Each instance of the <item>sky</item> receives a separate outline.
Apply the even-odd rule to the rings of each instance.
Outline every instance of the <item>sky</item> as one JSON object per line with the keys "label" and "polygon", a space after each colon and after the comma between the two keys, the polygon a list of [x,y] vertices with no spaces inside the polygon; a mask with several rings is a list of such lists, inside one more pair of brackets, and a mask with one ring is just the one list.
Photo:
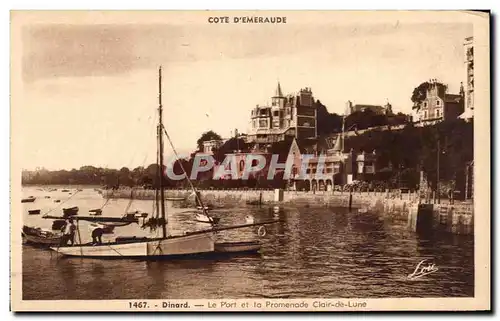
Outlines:
{"label": "sky", "polygon": [[[22,29],[22,87],[20,98],[22,168],[72,169],[87,165],[113,168],[146,166],[156,160],[155,124],[158,101],[158,65],[163,67],[163,91],[164,122],[178,152],[184,155],[196,149],[196,141],[204,131],[212,130],[228,138],[236,127],[239,132],[246,132],[250,124],[250,111],[255,105],[269,102],[279,80],[284,94],[296,92],[304,87],[310,87],[315,98],[320,100],[330,112],[344,113],[346,102],[383,105],[389,100],[395,112],[411,113],[411,92],[422,82],[434,78],[448,85],[451,93],[457,93],[465,75],[463,43],[465,38],[472,35],[472,23],[431,23],[405,22],[399,19],[378,20],[374,22],[288,24],[282,25],[215,25],[200,23],[71,24],[43,23],[28,25]],[[166,146],[167,159],[172,156],[171,148]]]}

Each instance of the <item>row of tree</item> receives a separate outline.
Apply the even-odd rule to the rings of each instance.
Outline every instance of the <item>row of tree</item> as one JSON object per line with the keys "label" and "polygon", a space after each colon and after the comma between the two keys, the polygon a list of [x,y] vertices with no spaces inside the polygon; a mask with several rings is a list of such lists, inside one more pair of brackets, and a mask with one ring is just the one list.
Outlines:
{"label": "row of tree", "polygon": [[[464,172],[467,164],[473,160],[473,124],[458,120],[447,122],[443,122],[433,126],[419,127],[408,125],[403,130],[393,131],[387,131],[377,130],[366,132],[358,136],[347,137],[345,144],[346,151],[352,150],[356,152],[376,152],[377,158],[376,168],[378,173],[377,178],[389,182],[393,185],[406,185],[413,188],[419,184],[420,176],[420,170],[424,172],[431,188],[435,189],[439,169],[440,180],[456,180],[459,185],[464,176]],[[152,164],[147,167],[138,167],[131,170],[125,167],[118,170],[84,166],[79,169],[54,171],[41,170],[34,172],[23,172],[23,184],[81,184],[102,185],[112,187],[120,185],[133,186],[144,186],[152,188],[159,185],[157,164]],[[277,177],[273,181],[267,180],[264,173],[247,181],[235,180],[213,180],[213,170],[206,172],[200,173],[194,181],[197,186],[205,188],[211,187],[216,188],[272,188],[285,186],[286,182]],[[174,165],[173,170],[174,174],[183,174],[183,167],[190,176],[194,161],[194,157],[178,160]],[[245,143],[235,138],[228,142],[229,146],[224,146],[215,154],[215,158],[221,161],[226,153],[230,153],[235,145]],[[188,187],[188,182],[184,180],[178,181],[165,176],[165,184],[169,187]]]}

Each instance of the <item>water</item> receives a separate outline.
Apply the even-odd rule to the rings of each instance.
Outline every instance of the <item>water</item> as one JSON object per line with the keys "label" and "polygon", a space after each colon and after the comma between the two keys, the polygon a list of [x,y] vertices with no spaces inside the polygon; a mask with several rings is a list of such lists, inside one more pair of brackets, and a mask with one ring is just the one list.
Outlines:
{"label": "water", "polygon": [[[166,299],[269,298],[330,298],[347,297],[370,298],[399,297],[474,297],[474,238],[440,233],[421,237],[406,229],[406,222],[395,221],[370,213],[348,213],[345,209],[311,208],[282,208],[276,214],[272,208],[243,207],[214,211],[223,225],[244,223],[244,217],[251,213],[257,220],[282,219],[282,223],[268,226],[261,254],[226,258],[184,259],[156,261],[144,261],[127,259],[105,260],[74,258],[56,258],[56,253],[23,245],[23,296],[24,300],[89,299]],[[27,214],[28,209],[42,209],[42,213],[58,205],[52,200],[58,198],[64,201],[69,193],[40,191],[35,188],[24,188],[24,195],[38,196],[36,202],[23,204],[25,224],[50,228],[51,220]],[[169,203],[169,233],[200,229],[207,226],[192,221],[194,216],[188,209],[176,208]],[[92,208],[99,208],[104,202],[100,195],[92,189],[85,189],[60,207],[79,206],[82,215]],[[439,270],[414,281],[407,279],[421,259],[432,258]],[[104,216],[122,215],[129,202],[128,200],[113,200],[105,207]],[[255,237],[255,228],[227,232],[223,237],[249,240]],[[133,225],[117,229],[114,235],[150,235],[149,231]],[[130,208],[151,212],[152,201],[135,201]],[[83,221],[80,226],[83,243],[91,239]],[[44,199],[44,195],[50,195],[52,199]],[[53,214],[60,214],[60,209]]]}

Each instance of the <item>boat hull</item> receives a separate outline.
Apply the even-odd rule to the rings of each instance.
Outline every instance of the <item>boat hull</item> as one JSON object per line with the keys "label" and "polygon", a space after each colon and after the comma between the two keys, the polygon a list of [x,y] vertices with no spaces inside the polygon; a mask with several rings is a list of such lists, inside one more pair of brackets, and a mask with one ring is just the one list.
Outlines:
{"label": "boat hull", "polygon": [[216,243],[215,246],[215,251],[218,253],[232,253],[253,252],[257,252],[261,249],[261,245],[260,242],[254,241],[249,241],[247,242],[238,242]]}
{"label": "boat hull", "polygon": [[212,217],[212,221],[211,222],[210,218],[205,215],[197,214],[195,220],[198,222],[211,224],[213,222],[215,224],[217,224],[220,220],[220,218],[218,218]]}
{"label": "boat hull", "polygon": [[45,237],[32,235],[22,232],[23,235],[27,243],[44,246],[58,246],[61,242],[61,237]]}
{"label": "boat hull", "polygon": [[182,236],[165,239],[142,240],[133,242],[121,243],[112,243],[97,245],[66,246],[51,249],[61,254],[66,256],[108,258],[130,257],[135,258],[162,257],[190,255],[214,252],[214,242],[212,233],[206,233],[202,234]]}

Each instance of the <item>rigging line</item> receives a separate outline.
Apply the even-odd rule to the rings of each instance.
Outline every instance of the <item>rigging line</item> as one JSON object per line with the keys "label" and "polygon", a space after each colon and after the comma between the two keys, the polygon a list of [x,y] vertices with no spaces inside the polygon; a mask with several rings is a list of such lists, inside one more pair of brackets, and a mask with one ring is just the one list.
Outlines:
{"label": "rigging line", "polygon": [[134,189],[132,187],[131,192],[130,199],[125,210],[125,213],[127,213],[130,208],[132,204],[134,199],[133,198],[133,193]]}
{"label": "rigging line", "polygon": [[110,248],[121,256],[123,257],[124,256],[110,245],[107,246]]}
{"label": "rigging line", "polygon": [[107,204],[111,198],[107,198],[103,205],[102,205],[100,209],[102,210]]}
{"label": "rigging line", "polygon": [[[210,215],[208,214],[203,202],[202,202],[201,198],[196,192],[196,190],[189,177],[181,161],[179,161],[180,166],[186,176],[186,178],[193,191],[195,192],[195,197],[198,201],[202,208],[202,210],[203,214],[209,218],[213,226],[214,223]],[[175,155],[177,160],[179,160],[179,157],[170,137],[164,126],[162,124],[162,127],[173,151]]]}
{"label": "rigging line", "polygon": [[[130,167],[132,167],[137,154],[139,153],[140,146],[137,146],[137,147],[134,152],[132,156],[131,162],[130,163]],[[154,126],[154,125],[156,121],[156,115],[155,113],[153,120],[152,126],[153,128],[157,126]],[[151,137],[152,130],[150,130],[149,132],[148,139],[150,135]],[[148,120],[152,119],[150,118],[152,117],[148,117]],[[149,126],[149,121],[147,123]],[[147,153],[146,154],[147,156]],[[145,163],[145,160],[144,161]]]}
{"label": "rigging line", "polygon": [[68,201],[73,197],[79,193],[81,191],[76,191],[76,192],[64,201],[60,203],[55,207],[44,213],[43,215],[46,215],[54,210],[58,208],[62,205]]}
{"label": "rigging line", "polygon": [[[150,137],[153,132],[153,128],[157,128],[157,125],[155,125],[157,118],[157,114],[155,114],[152,125],[150,133]],[[147,160],[148,154],[146,150],[145,154],[142,164],[143,169],[145,165]]]}
{"label": "rigging line", "polygon": [[[160,213],[159,194],[159,188],[156,187],[156,184],[154,184],[155,192],[156,215],[156,219],[159,219],[160,217]],[[156,144],[157,142],[156,161],[157,171],[155,178],[157,178],[159,173],[158,172],[161,172],[161,169],[159,169],[159,163],[160,149],[159,142],[158,138]],[[155,127],[157,128],[157,136],[161,134],[161,132],[159,129],[159,127]]]}

